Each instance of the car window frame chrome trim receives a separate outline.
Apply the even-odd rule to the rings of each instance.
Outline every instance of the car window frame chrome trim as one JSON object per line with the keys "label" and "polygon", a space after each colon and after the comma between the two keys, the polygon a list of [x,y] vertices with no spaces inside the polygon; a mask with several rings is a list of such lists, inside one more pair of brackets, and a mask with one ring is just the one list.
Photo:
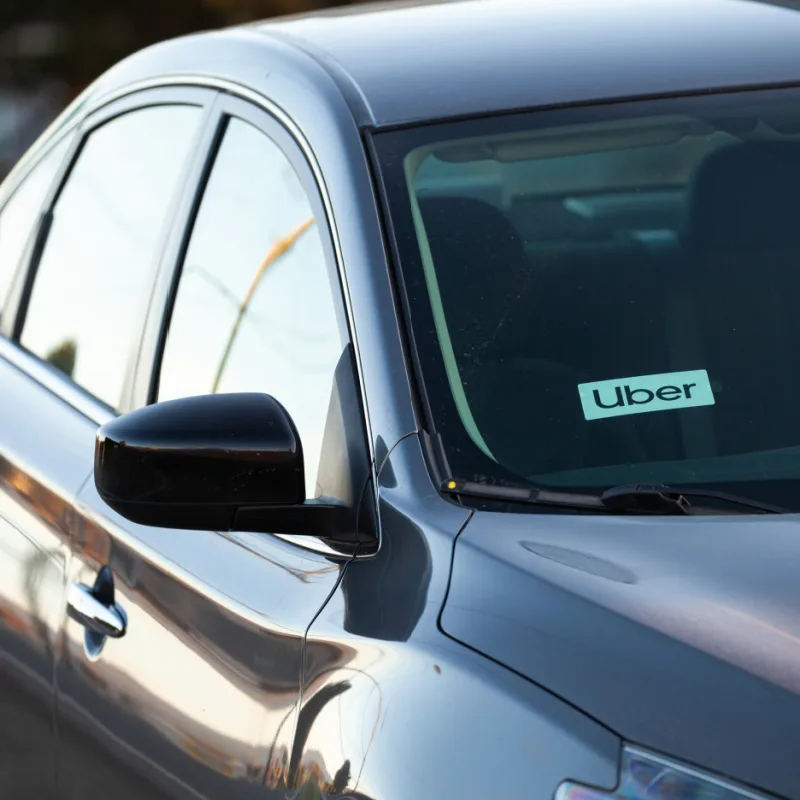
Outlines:
{"label": "car window frame chrome trim", "polygon": [[[363,367],[352,305],[351,291],[344,266],[343,254],[329,190],[316,156],[302,129],[284,109],[266,96],[235,81],[203,74],[185,73],[150,78],[133,82],[87,99],[86,104],[69,123],[59,126],[62,136],[78,130],[77,150],[85,139],[85,123],[111,104],[130,96],[153,89],[191,87],[226,93],[250,103],[265,112],[283,127],[298,147],[308,165],[318,189],[325,213],[342,293],[345,315],[355,356],[358,385],[364,418],[373,497],[376,510],[379,506],[377,474],[372,425],[363,373]],[[41,362],[18,343],[0,335],[0,355],[99,426],[117,416],[115,412],[83,390],[66,376],[61,376]],[[332,558],[343,560],[374,557],[382,545],[381,515],[377,513],[377,546],[366,553],[345,554],[335,550],[318,537],[286,534],[270,534],[275,537],[303,549]],[[75,156],[73,151],[62,166],[59,182],[50,189],[57,196]],[[49,150],[50,141],[45,132],[33,147]],[[31,153],[22,157],[38,163],[38,154]],[[214,117],[204,119],[203,124],[214,124]],[[17,308],[13,308],[13,323],[16,328]],[[22,271],[26,277],[31,266],[27,263]],[[217,104],[211,99],[208,108],[213,110]],[[189,180],[196,180],[198,176],[192,175]],[[26,169],[20,179],[28,174]]]}
{"label": "car window frame chrome trim", "polygon": [[63,183],[83,140],[76,124],[68,128],[54,132],[52,138],[42,140],[34,146],[37,150],[23,156],[24,166],[14,167],[3,182],[3,193],[0,197],[0,215],[4,212],[8,204],[37,167],[64,141],[67,145],[65,152],[38,207],[34,222],[22,252],[12,268],[12,274],[5,297],[0,299],[3,303],[0,316],[0,335],[12,339],[17,325],[21,303],[31,266],[39,257],[38,249],[42,246],[49,232],[50,214],[54,198]]}

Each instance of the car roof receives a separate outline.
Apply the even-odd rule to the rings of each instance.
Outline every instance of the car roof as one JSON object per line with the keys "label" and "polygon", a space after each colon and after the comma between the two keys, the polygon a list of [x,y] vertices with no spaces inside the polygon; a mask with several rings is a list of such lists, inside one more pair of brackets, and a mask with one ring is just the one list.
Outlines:
{"label": "car roof", "polygon": [[592,100],[800,81],[800,11],[775,3],[741,0],[482,0],[407,2],[400,0],[274,21],[258,26],[265,33],[287,38],[352,82],[365,101],[377,126]]}
{"label": "car roof", "polygon": [[542,107],[636,97],[800,83],[800,9],[785,5],[783,0],[426,0],[398,0],[353,6],[194,35],[156,45],[126,59],[103,76],[96,88],[113,91],[136,80],[182,74],[225,78],[268,96],[290,113],[299,86],[319,104],[346,102],[353,120],[361,127],[384,127]]}

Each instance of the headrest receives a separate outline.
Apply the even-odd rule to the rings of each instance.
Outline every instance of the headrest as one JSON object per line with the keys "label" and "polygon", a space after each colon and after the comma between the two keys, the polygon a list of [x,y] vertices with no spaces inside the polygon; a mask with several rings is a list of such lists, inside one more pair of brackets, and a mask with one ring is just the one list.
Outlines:
{"label": "headrest", "polygon": [[483,200],[465,197],[423,197],[418,201],[434,260],[438,260],[437,255],[443,256],[449,264],[456,264],[461,257],[468,259],[467,264],[485,258],[500,266],[509,260],[514,267],[524,258],[524,250],[519,234],[503,212]]}
{"label": "headrest", "polygon": [[521,296],[526,273],[525,251],[521,238],[503,212],[482,200],[460,197],[429,197],[419,199],[419,206],[430,248],[449,331],[460,362],[478,357],[477,349],[487,346],[494,338],[505,316],[513,311],[513,305]]}
{"label": "headrest", "polygon": [[790,142],[750,142],[726,146],[713,152],[701,163],[694,176],[690,192],[688,228],[690,246],[699,251],[765,250],[800,247],[800,145]]}

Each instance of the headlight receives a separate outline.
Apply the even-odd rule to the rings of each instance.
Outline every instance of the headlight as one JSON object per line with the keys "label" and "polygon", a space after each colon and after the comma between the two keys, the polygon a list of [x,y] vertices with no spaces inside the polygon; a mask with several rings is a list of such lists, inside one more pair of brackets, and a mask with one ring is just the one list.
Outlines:
{"label": "headlight", "polygon": [[703,774],[693,769],[634,748],[625,747],[622,755],[620,781],[616,789],[608,792],[569,782],[563,783],[557,791],[555,800],[765,800],[765,796],[718,778]]}

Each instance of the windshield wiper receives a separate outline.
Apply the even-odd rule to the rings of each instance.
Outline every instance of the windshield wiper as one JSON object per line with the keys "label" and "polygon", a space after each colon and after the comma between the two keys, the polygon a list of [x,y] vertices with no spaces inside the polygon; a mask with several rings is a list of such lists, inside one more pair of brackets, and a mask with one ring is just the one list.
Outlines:
{"label": "windshield wiper", "polygon": [[[444,482],[441,489],[444,493],[505,502],[560,507],[599,513],[673,515],[693,515],[721,513],[719,509],[693,505],[689,500],[694,498],[711,500],[759,513],[791,513],[785,509],[748,498],[713,490],[671,487],[663,485],[647,484],[613,487],[598,495],[556,491],[544,488],[503,486],[456,479],[452,479]],[[749,513],[745,511],[731,509],[726,513]]]}
{"label": "windshield wiper", "polygon": [[789,510],[750,498],[724,492],[700,488],[671,487],[666,485],[650,484],[641,484],[614,487],[603,492],[600,496],[601,501],[611,510],[626,512],[640,511],[646,513],[702,514],[717,513],[719,509],[694,506],[689,500],[694,499],[706,499],[764,514],[783,513],[790,513]]}
{"label": "windshield wiper", "polygon": [[533,488],[505,486],[455,479],[444,481],[441,489],[444,493],[505,502],[543,505],[592,511],[604,513],[610,511],[600,496],[589,494],[581,494],[573,492],[562,492],[534,487]]}

